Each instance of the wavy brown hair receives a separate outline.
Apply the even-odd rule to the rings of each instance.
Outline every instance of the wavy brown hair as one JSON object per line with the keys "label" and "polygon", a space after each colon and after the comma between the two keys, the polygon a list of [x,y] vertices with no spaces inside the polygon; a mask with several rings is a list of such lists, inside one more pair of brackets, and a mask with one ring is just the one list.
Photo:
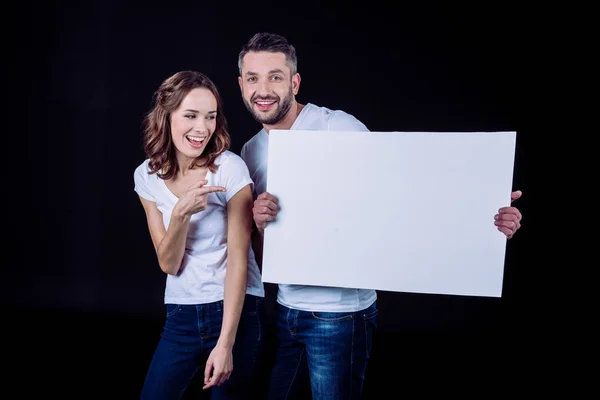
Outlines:
{"label": "wavy brown hair", "polygon": [[218,167],[214,161],[222,153],[230,148],[231,139],[228,131],[226,118],[223,113],[222,101],[219,93],[214,83],[204,74],[194,71],[180,71],[165,80],[153,95],[153,109],[144,117],[144,150],[149,159],[150,173],[156,173],[162,179],[168,180],[179,172],[179,167],[176,157],[175,147],[172,142],[170,121],[171,115],[181,104],[183,100],[191,90],[198,88],[208,89],[215,96],[217,104],[216,123],[215,131],[200,157],[192,162],[189,168],[198,167],[207,167],[214,173]]}

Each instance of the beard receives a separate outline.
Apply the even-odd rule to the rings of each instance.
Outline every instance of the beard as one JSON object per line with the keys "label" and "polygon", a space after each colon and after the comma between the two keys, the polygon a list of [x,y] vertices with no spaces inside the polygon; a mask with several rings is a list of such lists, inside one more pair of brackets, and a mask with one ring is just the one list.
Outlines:
{"label": "beard", "polygon": [[249,103],[244,97],[243,102],[247,109],[253,116],[257,122],[267,125],[273,125],[281,121],[290,110],[293,100],[293,94],[291,86],[286,97],[281,102],[278,96],[274,97],[270,96],[266,97],[261,97],[262,100],[275,100],[277,105],[277,110],[274,115],[269,116],[257,111],[252,107],[258,96],[254,96],[253,95]]}

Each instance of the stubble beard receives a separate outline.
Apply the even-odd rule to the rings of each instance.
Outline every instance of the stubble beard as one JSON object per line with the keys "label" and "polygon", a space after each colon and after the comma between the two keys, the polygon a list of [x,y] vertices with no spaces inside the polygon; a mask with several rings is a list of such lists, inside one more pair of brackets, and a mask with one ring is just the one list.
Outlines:
{"label": "stubble beard", "polygon": [[[259,111],[256,111],[253,107],[254,101],[255,103],[256,96],[253,96],[249,103],[244,97],[243,100],[244,104],[249,112],[252,114],[256,121],[262,124],[267,125],[274,125],[281,121],[286,115],[290,110],[292,105],[293,99],[293,94],[291,86],[288,94],[282,101],[278,102],[277,111],[274,115],[270,116],[264,114]],[[270,97],[269,99],[275,99]]]}

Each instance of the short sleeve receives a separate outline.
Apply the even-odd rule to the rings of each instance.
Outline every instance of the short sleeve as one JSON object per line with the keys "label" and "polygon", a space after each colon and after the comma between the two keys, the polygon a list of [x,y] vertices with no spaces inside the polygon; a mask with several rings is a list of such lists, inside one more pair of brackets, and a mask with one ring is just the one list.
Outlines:
{"label": "short sleeve", "polygon": [[149,179],[148,170],[148,165],[147,161],[137,167],[134,173],[134,190],[143,198],[150,201],[156,202],[155,197],[151,193],[148,184],[148,177]]}
{"label": "short sleeve", "polygon": [[242,147],[240,154],[241,157],[244,162],[247,163],[246,153],[247,145],[247,141]]}
{"label": "short sleeve", "polygon": [[225,198],[227,202],[244,187],[250,184],[251,186],[251,190],[253,190],[254,183],[250,177],[248,167],[241,157],[235,154],[231,153],[229,155],[219,167],[220,179],[220,185],[226,188]]}
{"label": "short sleeve", "polygon": [[342,111],[337,110],[331,118],[329,122],[328,127],[330,131],[369,131],[367,127],[360,121],[352,115]]}

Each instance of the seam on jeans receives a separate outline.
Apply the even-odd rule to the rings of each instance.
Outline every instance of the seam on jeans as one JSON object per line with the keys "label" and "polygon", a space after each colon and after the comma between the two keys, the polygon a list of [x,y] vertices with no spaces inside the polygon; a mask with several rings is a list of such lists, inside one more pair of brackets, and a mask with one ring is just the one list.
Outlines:
{"label": "seam on jeans", "polygon": [[180,397],[184,397],[183,396],[190,384],[193,379],[197,374],[199,369],[200,369],[200,366],[197,366],[195,370],[190,376],[186,383],[182,389],[180,393]]}
{"label": "seam on jeans", "polygon": [[290,324],[290,320],[289,322],[290,316],[291,311],[292,313],[292,309],[290,308],[289,307],[286,316],[286,322],[287,328],[291,336],[295,339],[295,334],[293,331],[293,325],[296,324],[297,326],[297,316],[294,321],[294,322],[291,327]]}
{"label": "seam on jeans", "polygon": [[349,386],[350,384],[349,391],[351,398],[352,396],[353,372],[354,366],[354,356],[355,336],[355,328],[357,320],[354,320],[352,326],[352,337],[351,354],[351,358],[350,363],[351,367],[350,369],[350,373]]}
{"label": "seam on jeans", "polygon": [[303,347],[302,351],[301,355],[300,355],[294,376],[293,376],[289,386],[284,400],[288,400],[287,399],[290,393],[292,387],[297,376],[298,372],[302,359],[302,358],[304,355],[305,350]]}
{"label": "seam on jeans", "polygon": [[365,346],[364,350],[365,352],[365,361],[363,370],[361,372],[361,379],[364,379],[365,374],[366,370],[366,366],[368,362],[370,355],[369,356],[368,341],[368,330],[367,325],[368,321],[366,319],[363,321],[364,329],[364,334],[365,340],[364,344]]}
{"label": "seam on jeans", "polygon": [[[369,329],[367,325],[373,318],[374,317],[369,317],[371,318],[365,318],[363,322],[365,342],[364,341],[365,347],[365,361],[363,369],[361,372],[361,379],[364,381],[365,378],[367,365],[370,358],[369,343],[369,338],[368,333]],[[377,311],[372,314],[376,316],[377,312]]]}
{"label": "seam on jeans", "polygon": [[261,340],[261,334],[262,330],[260,318],[261,318],[261,314],[262,310],[259,310],[259,301],[257,297],[256,302],[256,316],[258,324],[258,342],[262,341]]}

